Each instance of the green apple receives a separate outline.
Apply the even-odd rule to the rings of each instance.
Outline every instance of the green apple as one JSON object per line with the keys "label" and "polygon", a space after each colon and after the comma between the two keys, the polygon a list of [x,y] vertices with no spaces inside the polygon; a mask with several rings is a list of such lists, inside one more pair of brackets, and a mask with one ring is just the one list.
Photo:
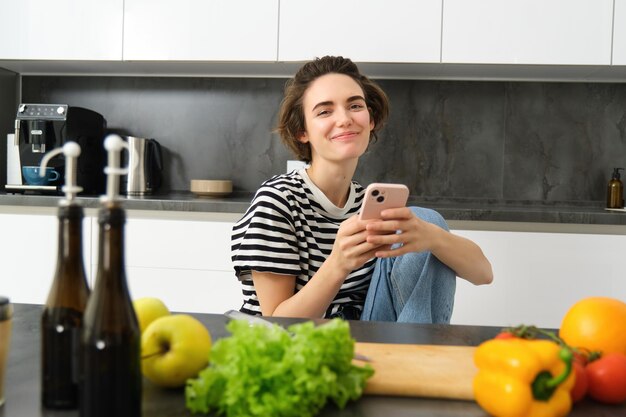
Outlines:
{"label": "green apple", "polygon": [[159,318],[165,316],[170,315],[170,311],[160,299],[152,297],[145,297],[134,300],[133,303],[134,308],[139,324],[141,333],[143,333],[150,323]]}
{"label": "green apple", "polygon": [[156,319],[146,329],[141,338],[142,364],[142,374],[154,384],[165,387],[178,387],[184,385],[187,379],[194,377],[207,366],[212,343],[210,333],[200,321],[189,315],[183,314],[175,314]]}

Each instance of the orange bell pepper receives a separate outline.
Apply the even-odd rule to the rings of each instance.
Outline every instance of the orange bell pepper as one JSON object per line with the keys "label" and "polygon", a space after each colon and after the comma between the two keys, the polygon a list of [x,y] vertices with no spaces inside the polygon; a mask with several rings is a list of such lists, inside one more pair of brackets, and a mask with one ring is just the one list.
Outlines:
{"label": "orange bell pepper", "polygon": [[477,403],[486,411],[495,417],[562,417],[568,414],[572,405],[569,393],[574,383],[574,374],[571,370],[573,354],[569,348],[560,346],[554,342],[546,340],[526,340],[515,338],[511,339],[497,339],[486,341],[477,348],[474,357],[478,372],[472,384]]}

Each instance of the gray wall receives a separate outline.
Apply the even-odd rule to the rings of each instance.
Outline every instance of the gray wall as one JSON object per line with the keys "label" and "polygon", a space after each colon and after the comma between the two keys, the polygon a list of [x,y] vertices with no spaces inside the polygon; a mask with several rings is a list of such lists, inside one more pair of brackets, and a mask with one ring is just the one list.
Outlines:
{"label": "gray wall", "polygon": [[[626,166],[626,84],[482,82],[379,80],[392,102],[391,118],[380,139],[362,159],[355,178],[364,184],[374,181],[405,182],[413,194],[426,198],[512,200],[555,202],[570,201],[603,201],[612,168]],[[265,178],[284,171],[289,155],[273,132],[285,79],[267,79],[124,77],[54,77],[24,76],[22,83],[22,102],[64,103],[90,108],[104,114],[111,129],[159,140],[166,150],[164,190],[187,190],[191,178],[231,178],[237,190],[253,192]]]}

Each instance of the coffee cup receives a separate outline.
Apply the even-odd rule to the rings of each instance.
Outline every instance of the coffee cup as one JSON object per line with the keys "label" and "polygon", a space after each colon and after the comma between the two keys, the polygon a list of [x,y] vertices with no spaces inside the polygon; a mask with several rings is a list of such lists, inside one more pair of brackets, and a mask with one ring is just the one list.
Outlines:
{"label": "coffee cup", "polygon": [[0,407],[4,404],[5,400],[4,394],[5,378],[10,341],[11,331],[12,306],[9,302],[8,298],[0,296]]}
{"label": "coffee cup", "polygon": [[40,166],[23,166],[22,169],[22,173],[25,180],[28,185],[47,185],[57,180],[60,176],[59,172],[57,172],[54,168],[50,167],[45,168],[45,176],[40,176]]}

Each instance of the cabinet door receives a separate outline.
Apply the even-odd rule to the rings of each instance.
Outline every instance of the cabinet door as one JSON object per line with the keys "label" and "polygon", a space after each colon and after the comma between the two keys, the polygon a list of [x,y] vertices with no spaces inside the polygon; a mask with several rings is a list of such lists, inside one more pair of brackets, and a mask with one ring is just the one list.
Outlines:
{"label": "cabinet door", "polygon": [[612,64],[615,65],[626,65],[626,0],[615,0],[614,19],[613,57]]}
{"label": "cabinet door", "polygon": [[7,0],[0,3],[0,15],[4,17],[0,29],[0,59],[51,60],[122,60],[123,0],[58,0],[54,1],[44,0],[29,0],[11,1]]}
{"label": "cabinet door", "polygon": [[558,328],[567,310],[578,300],[592,296],[606,296],[626,300],[626,283],[624,279],[623,250],[626,245],[626,236],[620,235],[476,231],[455,230],[454,233],[470,238],[479,245],[492,264],[494,275],[493,284],[486,286],[475,286],[462,279],[457,279],[457,290],[452,322],[456,324],[487,325],[505,327],[523,324],[531,324],[548,328]]}
{"label": "cabinet door", "polygon": [[227,222],[128,218],[126,228],[126,266],[172,269],[212,270],[223,271],[233,271],[230,256],[230,237],[233,223]]}
{"label": "cabinet door", "polygon": [[610,65],[611,49],[613,0],[445,0],[443,12],[442,63],[530,64],[601,65]]}
{"label": "cabinet door", "polygon": [[441,0],[321,0],[313,2],[297,0],[280,0],[279,61],[303,61],[326,55],[341,55],[360,62],[440,62],[441,13]]}
{"label": "cabinet door", "polygon": [[164,60],[205,61],[277,61],[278,0],[125,0],[124,12],[124,60]]}
{"label": "cabinet door", "polygon": [[[174,269],[233,271],[230,256],[230,236],[233,223],[223,222],[177,220],[159,219],[128,218],[125,228],[125,259],[127,267]],[[94,220],[92,228],[92,239],[93,253],[92,263],[95,269],[98,262],[97,253],[99,233],[97,221]]]}
{"label": "cabinet door", "polygon": [[136,267],[127,267],[127,274],[130,292],[133,299],[144,297],[156,297],[162,300],[172,312],[189,312],[221,314],[231,309],[237,310],[242,306],[243,300],[242,287],[232,272],[183,269],[171,269]]}
{"label": "cabinet door", "polygon": [[[0,213],[0,229],[2,234],[0,240],[0,251],[2,262],[2,269],[0,283],[0,295],[9,297],[12,302],[20,303],[45,304],[55,273],[58,249],[58,220],[56,215],[22,214],[9,214]],[[89,276],[90,243],[91,219],[86,217],[83,223],[83,254],[86,272]]]}
{"label": "cabinet door", "polygon": [[[243,298],[240,284],[235,275],[230,258],[230,236],[233,223],[225,222],[132,218],[128,218],[125,231],[125,249],[126,271],[131,294],[134,299],[147,296],[161,298],[172,311],[180,311],[214,313],[222,313],[229,309],[240,309]],[[98,230],[94,220],[92,243],[93,248],[92,268],[94,277],[97,269]]]}

